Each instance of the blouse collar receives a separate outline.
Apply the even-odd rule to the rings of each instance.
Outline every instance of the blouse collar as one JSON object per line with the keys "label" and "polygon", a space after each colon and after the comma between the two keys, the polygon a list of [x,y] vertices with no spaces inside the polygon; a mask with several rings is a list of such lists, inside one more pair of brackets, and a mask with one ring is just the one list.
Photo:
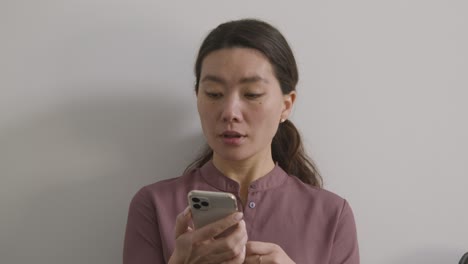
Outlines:
{"label": "blouse collar", "polygon": [[[214,166],[212,160],[210,160],[200,168],[200,173],[206,182],[216,188],[222,191],[238,193],[240,189],[239,183],[230,178],[226,176]],[[254,181],[250,184],[249,191],[264,191],[282,185],[287,179],[289,177],[287,173],[276,163],[274,168],[270,172],[258,179]]]}

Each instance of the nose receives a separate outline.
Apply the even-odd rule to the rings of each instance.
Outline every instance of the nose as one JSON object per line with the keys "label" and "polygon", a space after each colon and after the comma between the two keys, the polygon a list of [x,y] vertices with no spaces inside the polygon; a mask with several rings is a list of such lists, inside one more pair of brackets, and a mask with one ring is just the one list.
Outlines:
{"label": "nose", "polygon": [[226,123],[232,123],[237,122],[237,123],[242,121],[242,113],[241,109],[242,107],[242,103],[240,99],[236,96],[232,95],[233,96],[226,97],[225,101],[222,107],[222,121]]}

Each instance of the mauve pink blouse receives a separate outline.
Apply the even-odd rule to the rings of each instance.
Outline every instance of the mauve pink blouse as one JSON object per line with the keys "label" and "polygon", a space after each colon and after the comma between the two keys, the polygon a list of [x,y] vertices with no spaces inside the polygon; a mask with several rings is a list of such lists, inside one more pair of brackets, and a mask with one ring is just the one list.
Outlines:
{"label": "mauve pink blouse", "polygon": [[130,204],[124,244],[123,264],[154,264],[167,263],[175,247],[174,230],[176,216],[187,207],[187,193],[194,189],[201,190],[230,192],[237,197],[239,206],[243,212],[249,240],[275,243],[285,251],[291,259],[300,264],[359,264],[359,255],[356,228],[352,211],[346,200],[328,191],[305,184],[295,177],[289,175],[277,165],[273,170],[250,185],[246,205],[241,205],[238,183],[222,174],[210,161],[201,168],[176,178],[161,181],[144,187],[137,192]]}

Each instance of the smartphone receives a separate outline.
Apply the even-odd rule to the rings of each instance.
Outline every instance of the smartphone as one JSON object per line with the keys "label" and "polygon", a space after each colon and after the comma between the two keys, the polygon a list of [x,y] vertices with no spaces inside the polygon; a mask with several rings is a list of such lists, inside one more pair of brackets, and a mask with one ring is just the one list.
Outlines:
{"label": "smartphone", "polygon": [[224,192],[217,192],[207,191],[193,190],[188,193],[188,202],[191,209],[192,216],[193,222],[195,229],[200,228],[210,223],[214,222],[223,218],[237,211],[237,202],[236,198],[233,194]]}

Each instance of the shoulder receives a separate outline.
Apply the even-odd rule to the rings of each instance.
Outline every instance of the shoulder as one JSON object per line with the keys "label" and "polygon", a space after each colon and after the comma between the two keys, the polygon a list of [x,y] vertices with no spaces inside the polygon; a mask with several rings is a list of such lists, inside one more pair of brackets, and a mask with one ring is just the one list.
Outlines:
{"label": "shoulder", "polygon": [[308,196],[308,197],[325,201],[332,202],[332,203],[336,202],[340,203],[344,201],[344,198],[343,198],[339,195],[331,191],[318,187],[307,184],[303,182],[297,177],[293,175],[289,175],[289,177],[287,181],[288,185],[290,185],[295,189],[302,195]]}
{"label": "shoulder", "polygon": [[168,199],[173,196],[180,197],[181,194],[186,194],[189,189],[198,181],[198,174],[196,170],[190,172],[180,176],[163,180],[153,183],[144,186],[139,189],[135,195],[135,197],[146,197],[146,199],[156,200],[161,198]]}
{"label": "shoulder", "polygon": [[130,202],[129,211],[131,216],[135,218],[154,219],[161,223],[173,223],[175,218],[187,205],[187,193],[193,188],[193,184],[197,181],[197,175],[196,170],[183,175],[173,178],[163,180],[141,187],[135,194]]}
{"label": "shoulder", "polygon": [[326,189],[312,186],[303,182],[298,178],[290,174],[288,180],[288,185],[292,186],[295,192],[296,199],[300,199],[307,202],[309,205],[314,207],[314,209],[322,212],[328,215],[334,215],[339,217],[343,212],[350,209],[347,200],[335,193]]}

